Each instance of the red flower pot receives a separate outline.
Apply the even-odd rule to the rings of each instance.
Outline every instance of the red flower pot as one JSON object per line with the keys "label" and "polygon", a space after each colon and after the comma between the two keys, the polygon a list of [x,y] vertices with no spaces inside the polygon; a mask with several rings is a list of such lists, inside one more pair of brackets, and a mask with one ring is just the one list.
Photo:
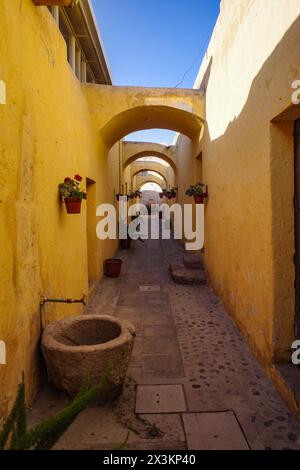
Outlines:
{"label": "red flower pot", "polygon": [[68,214],[79,214],[81,211],[81,207],[82,199],[75,197],[68,197],[64,199],[64,200],[66,208]]}
{"label": "red flower pot", "polygon": [[194,200],[196,204],[202,204],[204,203],[205,195],[194,195]]}
{"label": "red flower pot", "polygon": [[131,247],[131,238],[126,238],[128,239],[122,239],[120,240],[120,244],[122,249],[130,249]]}
{"label": "red flower pot", "polygon": [[111,277],[115,278],[120,276],[122,264],[122,260],[118,259],[107,259],[105,262],[105,274],[107,277]]}

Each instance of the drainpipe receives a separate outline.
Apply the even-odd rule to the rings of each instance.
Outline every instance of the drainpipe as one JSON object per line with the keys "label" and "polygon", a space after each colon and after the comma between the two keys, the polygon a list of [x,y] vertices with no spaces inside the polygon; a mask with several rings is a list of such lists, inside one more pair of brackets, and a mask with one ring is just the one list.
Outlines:
{"label": "drainpipe", "polygon": [[69,303],[67,304],[82,303],[85,307],[87,297],[86,295],[82,295],[84,296],[80,299],[70,299],[72,298],[64,299],[58,299],[46,298],[42,298],[40,303],[43,305],[46,303]]}
{"label": "drainpipe", "polygon": [[81,299],[57,299],[51,298],[41,297],[40,304],[40,333],[42,336],[44,328],[50,323],[47,315],[45,319],[45,310],[42,308],[44,307],[46,303],[61,303],[74,304],[81,303],[85,306],[87,302],[87,296],[84,294]]}
{"label": "drainpipe", "polygon": [[59,6],[51,6],[51,12],[53,16],[58,27],[59,27]]}
{"label": "drainpipe", "polygon": [[72,69],[75,74],[76,71],[76,41],[74,36],[70,34],[69,39],[69,62]]}

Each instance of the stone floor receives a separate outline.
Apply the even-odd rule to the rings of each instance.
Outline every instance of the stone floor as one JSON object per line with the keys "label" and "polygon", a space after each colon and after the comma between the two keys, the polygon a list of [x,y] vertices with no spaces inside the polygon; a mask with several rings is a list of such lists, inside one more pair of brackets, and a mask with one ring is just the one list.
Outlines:
{"label": "stone floor", "polygon": [[[173,284],[168,268],[170,262],[181,263],[184,252],[182,246],[174,240],[150,240],[144,243],[135,241],[132,248],[118,253],[124,262],[121,277],[117,279],[106,279],[98,286],[93,298],[86,308],[86,313],[108,314],[128,319],[136,326],[137,336],[124,392],[120,399],[111,407],[92,406],[82,413],[56,445],[57,449],[112,449],[125,438],[129,429],[128,449],[158,450],[231,448],[236,449],[300,449],[300,425],[291,414],[251,352],[219,300],[208,286],[189,286]],[[31,411],[30,421],[33,425],[63,407],[68,400],[48,385],[40,394]],[[164,389],[160,385],[177,385],[169,390],[170,394],[164,398]],[[139,414],[135,413],[137,405]]]}

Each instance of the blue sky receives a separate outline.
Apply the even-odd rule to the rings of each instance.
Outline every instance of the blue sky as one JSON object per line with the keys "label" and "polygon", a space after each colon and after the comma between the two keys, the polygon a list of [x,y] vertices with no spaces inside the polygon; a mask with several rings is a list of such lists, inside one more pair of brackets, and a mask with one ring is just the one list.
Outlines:
{"label": "blue sky", "polygon": [[[219,12],[220,0],[93,0],[94,7],[104,45],[112,73],[114,85],[125,85],[159,87],[175,87],[182,79],[185,72],[191,68],[180,87],[192,87],[208,43]],[[130,140],[144,140],[158,142],[172,143],[174,133],[162,130],[147,130],[130,135]]]}

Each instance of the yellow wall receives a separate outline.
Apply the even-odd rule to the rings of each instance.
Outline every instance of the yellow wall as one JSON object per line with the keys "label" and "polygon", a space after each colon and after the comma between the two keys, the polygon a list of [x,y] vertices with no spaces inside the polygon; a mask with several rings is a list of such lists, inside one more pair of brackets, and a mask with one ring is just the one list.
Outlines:
{"label": "yellow wall", "polygon": [[[83,293],[88,293],[87,226],[86,202],[84,201],[81,215],[68,215],[58,196],[58,185],[67,176],[73,176],[77,173],[95,182],[91,195],[91,204],[114,201],[114,190],[118,191],[119,179],[119,163],[118,148],[113,148],[108,158],[107,149],[93,133],[88,109],[80,84],[69,67],[66,57],[66,45],[51,15],[45,7],[36,8],[30,0],[0,0],[0,77],[7,85],[7,104],[0,107],[0,172],[1,178],[0,211],[1,217],[0,240],[1,252],[0,275],[0,339],[6,341],[7,353],[7,366],[0,365],[0,414],[5,414],[10,406],[24,370],[29,400],[34,395],[39,379],[38,367],[39,339],[41,330],[40,313],[46,324],[64,316],[75,315],[82,311],[82,305],[49,304],[40,310],[40,296],[80,298]],[[91,269],[94,280],[101,277],[103,258],[113,255],[117,242],[102,242],[94,241],[91,226],[89,240],[98,245]],[[94,226],[95,219],[91,210],[88,218]],[[113,173],[115,178],[108,178]]]}
{"label": "yellow wall", "polygon": [[[285,0],[284,11],[281,0],[222,0],[220,16],[196,83],[200,90],[151,89],[81,85],[71,71],[66,58],[66,45],[46,7],[36,8],[30,0],[0,0],[0,79],[7,83],[7,105],[0,105],[0,178],[1,252],[0,275],[0,338],[7,344],[7,366],[0,366],[0,411],[5,415],[13,399],[23,370],[26,377],[28,400],[32,398],[39,382],[38,361],[41,328],[40,313],[44,323],[82,312],[82,306],[48,305],[40,310],[40,296],[79,298],[90,290],[88,283],[101,279],[103,260],[112,255],[118,245],[116,241],[98,242],[92,234],[96,222],[95,207],[102,202],[116,203],[115,194],[131,182],[130,168],[122,169],[137,150],[137,145],[117,143],[126,133],[151,126],[168,128],[186,133],[178,137],[177,146],[156,150],[163,153],[175,168],[180,202],[192,202],[184,194],[186,187],[200,180],[208,184],[209,198],[205,211],[205,264],[212,284],[241,328],[259,357],[267,365],[288,359],[293,335],[294,296],[293,157],[293,120],[300,115],[298,107],[290,112],[293,81],[300,78],[299,56],[300,4],[293,0]],[[89,200],[84,202],[81,215],[68,215],[58,196],[58,184],[77,172],[90,182],[88,190]],[[148,144],[141,144],[142,154],[149,151]],[[205,112],[204,134],[199,135]]]}

